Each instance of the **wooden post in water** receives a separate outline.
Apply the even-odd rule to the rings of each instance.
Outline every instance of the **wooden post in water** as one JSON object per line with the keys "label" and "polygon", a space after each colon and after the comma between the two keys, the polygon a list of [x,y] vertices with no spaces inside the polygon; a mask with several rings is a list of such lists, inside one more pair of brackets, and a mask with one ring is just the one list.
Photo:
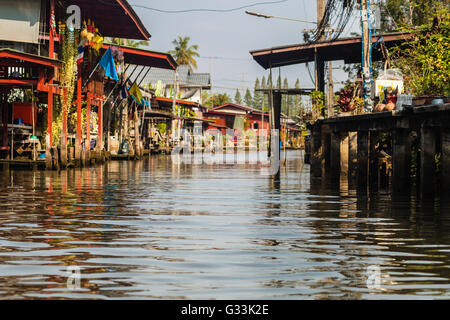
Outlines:
{"label": "wooden post in water", "polygon": [[322,140],[322,156],[320,160],[322,173],[323,176],[328,175],[330,171],[330,165],[331,157],[330,159],[331,141],[331,134],[329,126],[322,126],[321,134]]}
{"label": "wooden post in water", "polygon": [[420,190],[421,196],[426,197],[432,196],[434,194],[435,184],[435,165],[436,143],[436,137],[434,129],[422,124],[421,131],[421,139],[420,143],[421,147],[420,168]]}
{"label": "wooden post in water", "polygon": [[333,129],[331,132],[330,157],[330,176],[333,180],[335,179],[339,179],[340,175],[340,169],[341,141],[341,134],[338,132],[333,132]]}
{"label": "wooden post in water", "polygon": [[370,131],[369,141],[369,187],[374,190],[377,190],[378,186],[379,171],[379,167],[378,152],[376,148],[379,141],[379,132],[375,131]]}
{"label": "wooden post in water", "polygon": [[[278,130],[279,133],[278,136],[281,137],[281,102],[282,94],[279,92],[273,92],[273,129]],[[279,159],[278,163],[280,166],[281,162],[281,149],[278,144],[278,155],[274,155]],[[277,173],[274,177],[278,180],[280,176],[280,170],[279,167]]]}
{"label": "wooden post in water", "polygon": [[441,134],[442,140],[441,138],[442,143],[441,164],[441,184],[440,188],[442,194],[448,195],[448,191],[450,187],[450,128],[444,128]]}
{"label": "wooden post in water", "polygon": [[341,133],[340,150],[340,173],[345,176],[348,176],[349,170],[349,134],[347,133]]}
{"label": "wooden post in water", "polygon": [[357,156],[357,136],[358,136],[356,132],[349,132],[348,135],[348,176],[350,180],[352,180],[356,178],[357,174],[358,154]]}
{"label": "wooden post in water", "polygon": [[367,192],[368,172],[369,164],[369,131],[358,131],[357,136],[357,155],[358,159],[357,176],[357,182],[359,191]]}
{"label": "wooden post in water", "polygon": [[321,128],[320,124],[314,124],[311,134],[310,147],[311,145],[310,156],[310,164],[312,177],[321,177],[322,173],[322,164],[323,154]]}
{"label": "wooden post in water", "polygon": [[393,141],[392,146],[393,150],[392,161],[392,188],[395,193],[408,191],[410,183],[411,165],[411,143],[410,139],[409,130],[405,129],[396,129],[393,133]]}
{"label": "wooden post in water", "polygon": [[61,165],[63,168],[67,167],[67,106],[68,108],[67,101],[67,88],[63,88],[63,113],[61,143],[61,151],[60,158]]}

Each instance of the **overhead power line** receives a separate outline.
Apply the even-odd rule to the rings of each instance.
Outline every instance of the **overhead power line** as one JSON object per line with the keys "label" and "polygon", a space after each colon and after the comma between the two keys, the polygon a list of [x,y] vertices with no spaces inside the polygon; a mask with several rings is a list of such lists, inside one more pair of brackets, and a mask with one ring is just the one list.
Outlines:
{"label": "overhead power line", "polygon": [[279,1],[259,2],[235,8],[227,9],[219,9],[197,8],[193,9],[177,10],[166,10],[140,5],[134,5],[132,4],[133,7],[146,9],[158,12],[171,14],[176,13],[202,12],[223,12],[221,13],[237,11],[247,8],[256,6],[274,4],[283,3],[288,1],[290,0],[281,0]]}

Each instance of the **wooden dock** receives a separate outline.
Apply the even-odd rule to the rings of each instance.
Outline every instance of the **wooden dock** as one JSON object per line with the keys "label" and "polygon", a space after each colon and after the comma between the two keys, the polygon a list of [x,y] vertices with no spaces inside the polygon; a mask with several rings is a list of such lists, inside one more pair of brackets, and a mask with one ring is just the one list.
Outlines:
{"label": "wooden dock", "polygon": [[[412,185],[416,185],[420,195],[426,197],[435,195],[437,190],[444,192],[450,187],[450,103],[445,104],[413,107],[401,111],[397,111],[321,119],[310,125],[311,137],[310,145],[311,151],[311,177],[328,177],[336,179],[346,176],[350,178],[355,178],[359,190],[365,192],[369,187],[376,188],[387,180],[392,192],[397,193],[410,191]],[[388,145],[391,154],[380,155],[380,143]],[[412,163],[415,163],[415,180],[411,182]],[[385,166],[380,165],[382,157],[386,162]],[[387,170],[392,167],[391,173]]]}

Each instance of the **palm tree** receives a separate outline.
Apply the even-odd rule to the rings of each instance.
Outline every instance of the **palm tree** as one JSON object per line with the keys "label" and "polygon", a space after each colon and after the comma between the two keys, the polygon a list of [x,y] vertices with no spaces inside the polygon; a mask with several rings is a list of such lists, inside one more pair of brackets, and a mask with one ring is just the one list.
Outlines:
{"label": "palm tree", "polygon": [[194,57],[199,57],[198,49],[198,45],[193,45],[189,46],[190,37],[184,37],[178,36],[178,39],[173,40],[173,44],[175,47],[175,49],[168,52],[173,55],[176,61],[180,65],[188,65],[190,70],[197,69],[197,63]]}

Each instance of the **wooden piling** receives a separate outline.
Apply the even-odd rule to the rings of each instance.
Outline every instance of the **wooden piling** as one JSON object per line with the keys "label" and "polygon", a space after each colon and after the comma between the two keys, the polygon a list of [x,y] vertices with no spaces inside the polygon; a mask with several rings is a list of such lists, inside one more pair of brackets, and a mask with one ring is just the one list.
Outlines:
{"label": "wooden piling", "polygon": [[434,195],[435,185],[435,165],[436,143],[436,137],[434,129],[422,124],[421,131],[421,138],[420,143],[421,147],[420,168],[420,193],[422,197],[428,197]]}
{"label": "wooden piling", "polygon": [[369,135],[369,187],[373,190],[377,190],[379,182],[378,180],[379,176],[379,157],[378,152],[376,148],[380,138],[379,132],[375,131],[371,131]]}
{"label": "wooden piling", "polygon": [[341,133],[340,140],[340,171],[341,175],[346,176],[348,176],[349,170],[349,134],[347,133]]}
{"label": "wooden piling", "polygon": [[330,171],[330,165],[331,157],[330,159],[331,141],[331,132],[329,126],[322,126],[321,134],[322,138],[322,156],[321,161],[322,175],[329,175]]}
{"label": "wooden piling", "polygon": [[45,138],[46,140],[46,149],[45,153],[46,157],[45,159],[46,165],[46,169],[50,170],[53,169],[53,163],[51,150],[50,139],[50,134],[47,133]]}
{"label": "wooden piling", "polygon": [[322,143],[321,126],[314,126],[313,129],[310,142],[311,146],[310,164],[312,177],[321,177],[322,173],[322,160],[323,156],[322,147]]}
{"label": "wooden piling", "polygon": [[393,134],[393,141],[392,146],[393,150],[392,161],[392,192],[404,192],[408,190],[410,185],[411,163],[411,141],[410,137],[409,130],[405,129],[396,129]]}
{"label": "wooden piling", "polygon": [[356,178],[357,172],[358,155],[357,154],[357,136],[358,136],[356,132],[349,132],[348,135],[348,176],[351,180]]}
{"label": "wooden piling", "polygon": [[340,168],[341,142],[341,134],[336,132],[331,132],[330,154],[330,176],[332,179],[339,178],[340,174],[341,166]]}
{"label": "wooden piling", "polygon": [[357,136],[357,152],[358,160],[357,175],[357,179],[358,189],[361,191],[367,191],[368,174],[369,166],[369,131],[358,131]]}
{"label": "wooden piling", "polygon": [[441,150],[441,184],[440,188],[442,194],[447,194],[448,196],[448,191],[450,187],[450,128],[444,128],[441,133],[441,141],[442,145]]}

